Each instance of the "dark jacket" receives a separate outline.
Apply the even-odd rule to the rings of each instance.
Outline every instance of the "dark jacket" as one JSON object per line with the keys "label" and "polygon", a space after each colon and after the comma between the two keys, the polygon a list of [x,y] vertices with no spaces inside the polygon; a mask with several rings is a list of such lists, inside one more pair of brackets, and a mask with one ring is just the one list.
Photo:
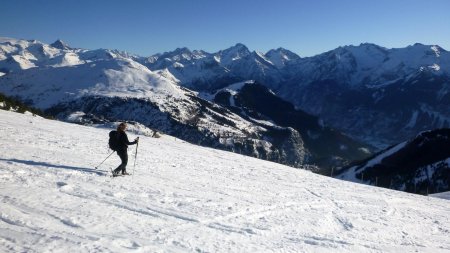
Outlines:
{"label": "dark jacket", "polygon": [[127,134],[123,131],[119,131],[121,130],[117,131],[118,145],[119,143],[118,147],[117,152],[126,152],[128,145],[133,145],[137,143],[136,141],[130,142],[128,139]]}

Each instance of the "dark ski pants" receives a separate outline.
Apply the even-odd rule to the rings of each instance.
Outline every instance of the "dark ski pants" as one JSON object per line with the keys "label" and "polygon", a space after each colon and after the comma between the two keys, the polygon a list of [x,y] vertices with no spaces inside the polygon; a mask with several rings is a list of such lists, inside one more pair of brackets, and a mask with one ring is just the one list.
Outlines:
{"label": "dark ski pants", "polygon": [[114,170],[115,173],[119,173],[120,170],[122,173],[126,172],[126,166],[128,161],[128,157],[127,150],[118,150],[117,153],[121,160],[121,164]]}

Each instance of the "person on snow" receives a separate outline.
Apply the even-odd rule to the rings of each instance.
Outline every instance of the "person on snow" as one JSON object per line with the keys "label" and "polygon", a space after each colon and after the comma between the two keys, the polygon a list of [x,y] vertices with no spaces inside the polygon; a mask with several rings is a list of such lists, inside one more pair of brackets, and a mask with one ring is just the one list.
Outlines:
{"label": "person on snow", "polygon": [[116,135],[117,141],[117,154],[120,158],[121,160],[121,164],[113,171],[113,175],[119,175],[120,171],[123,175],[130,175],[130,174],[126,172],[126,168],[128,161],[128,155],[127,153],[128,145],[133,145],[138,143],[139,139],[139,137],[138,137],[132,142],[129,141],[126,133],[125,132],[127,128],[127,124],[123,122],[118,125],[117,130],[117,137]]}

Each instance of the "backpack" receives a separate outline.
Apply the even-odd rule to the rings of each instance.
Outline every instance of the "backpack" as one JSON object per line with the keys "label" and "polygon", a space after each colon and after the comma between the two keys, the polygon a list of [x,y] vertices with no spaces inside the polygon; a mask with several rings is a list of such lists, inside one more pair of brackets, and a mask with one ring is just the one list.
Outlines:
{"label": "backpack", "polygon": [[118,137],[118,132],[114,130],[109,132],[109,142],[108,140],[109,147],[111,150],[116,151],[118,150],[120,145]]}

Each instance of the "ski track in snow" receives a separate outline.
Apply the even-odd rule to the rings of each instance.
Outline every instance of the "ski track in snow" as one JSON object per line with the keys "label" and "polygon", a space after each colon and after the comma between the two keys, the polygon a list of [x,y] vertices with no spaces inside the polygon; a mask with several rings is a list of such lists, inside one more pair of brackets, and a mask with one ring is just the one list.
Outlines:
{"label": "ski track in snow", "polygon": [[[111,178],[109,174],[110,168],[119,165],[119,159],[115,153],[96,171],[95,167],[109,154],[106,147],[109,130],[69,124],[0,110],[0,132],[2,143],[0,147],[0,252],[262,252],[450,252],[450,201],[441,199],[421,196],[332,179],[281,165],[186,143],[168,136],[157,139],[141,136],[134,176]],[[133,172],[135,146],[130,146],[128,171]],[[129,133],[129,139],[136,137]]]}

